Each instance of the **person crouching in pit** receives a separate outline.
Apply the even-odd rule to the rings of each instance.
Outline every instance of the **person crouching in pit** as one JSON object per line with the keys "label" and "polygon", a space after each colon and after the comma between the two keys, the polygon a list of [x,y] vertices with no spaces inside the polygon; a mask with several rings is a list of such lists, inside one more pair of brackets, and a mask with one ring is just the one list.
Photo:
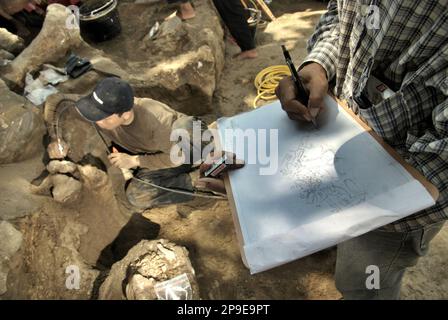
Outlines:
{"label": "person crouching in pit", "polygon": [[[185,155],[183,163],[173,162],[170,153],[174,145],[180,146],[176,141],[171,141],[170,137],[173,130],[180,129],[188,133],[188,137],[193,137],[193,129],[200,130],[199,138],[207,128],[203,122],[196,118],[176,111],[161,102],[147,98],[135,98],[131,86],[126,82],[118,78],[111,77],[101,80],[97,85],[92,93],[76,102],[76,108],[83,118],[95,124],[99,132],[105,139],[112,142],[114,152],[109,155],[110,164],[121,169],[135,169],[134,177],[160,186],[193,192],[192,180],[189,174],[194,170],[194,156],[202,153],[193,150],[199,146],[202,151],[203,146],[200,140],[193,144],[193,139],[182,139],[180,143],[182,150],[190,150],[189,154]],[[139,209],[145,209],[192,200],[192,196],[162,190],[132,178],[126,185],[126,195],[130,204]]]}

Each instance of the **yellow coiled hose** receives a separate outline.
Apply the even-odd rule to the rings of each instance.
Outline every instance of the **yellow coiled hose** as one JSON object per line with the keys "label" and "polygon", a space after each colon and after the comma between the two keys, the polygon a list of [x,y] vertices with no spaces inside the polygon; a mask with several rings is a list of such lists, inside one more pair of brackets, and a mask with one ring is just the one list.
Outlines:
{"label": "yellow coiled hose", "polygon": [[254,100],[253,105],[254,108],[257,108],[257,103],[260,99],[263,100],[268,101],[276,99],[275,90],[281,79],[282,79],[286,76],[290,76],[291,74],[288,66],[284,65],[275,65],[264,69],[258,73],[254,81],[254,84],[257,90],[257,96]]}

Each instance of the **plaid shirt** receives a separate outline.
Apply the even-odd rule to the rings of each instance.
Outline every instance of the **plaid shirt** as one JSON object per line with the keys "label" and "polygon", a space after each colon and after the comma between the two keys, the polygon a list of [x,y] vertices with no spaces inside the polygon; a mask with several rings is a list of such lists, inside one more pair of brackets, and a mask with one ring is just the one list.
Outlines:
{"label": "plaid shirt", "polygon": [[[308,55],[304,62],[317,62],[325,68],[329,80],[334,86],[334,95],[347,100],[350,107],[366,121],[373,130],[392,146],[410,163],[438,188],[440,195],[436,205],[384,227],[388,230],[401,232],[415,230],[448,218],[448,47],[448,0],[372,0],[330,0],[327,13],[322,15],[314,33],[308,42]],[[361,94],[370,75],[374,75],[386,83],[396,94],[369,108],[360,107],[353,99]],[[378,6],[379,19],[378,29],[373,28],[374,17],[368,15],[366,8],[372,5]]]}

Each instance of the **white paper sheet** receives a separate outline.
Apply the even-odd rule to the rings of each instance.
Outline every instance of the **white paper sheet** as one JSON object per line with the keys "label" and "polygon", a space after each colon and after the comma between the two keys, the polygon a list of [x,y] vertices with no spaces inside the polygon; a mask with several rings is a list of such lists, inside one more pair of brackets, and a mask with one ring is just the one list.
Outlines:
{"label": "white paper sheet", "polygon": [[[369,134],[331,98],[326,97],[326,112],[319,116],[318,131],[312,125],[302,126],[290,120],[277,102],[250,112],[217,120],[223,149],[237,153],[237,157],[246,161],[244,168],[230,172],[229,176],[243,241],[242,252],[245,262],[252,273],[257,273],[311,254],[367,232],[433,205],[435,201],[420,182],[415,179]],[[260,169],[270,167],[265,163],[250,164],[248,150],[258,151],[264,143],[263,139],[257,139],[257,143],[246,144],[245,148],[237,148],[235,139],[228,133],[231,128],[248,129],[278,129],[278,170],[272,175],[260,175]],[[275,151],[267,134],[267,151]]]}

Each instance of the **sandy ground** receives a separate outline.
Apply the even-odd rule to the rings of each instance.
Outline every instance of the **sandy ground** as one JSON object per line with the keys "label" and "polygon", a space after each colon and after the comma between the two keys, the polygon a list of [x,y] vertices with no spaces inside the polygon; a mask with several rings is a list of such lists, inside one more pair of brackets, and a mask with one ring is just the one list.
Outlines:
{"label": "sandy ground", "polygon": [[[251,275],[242,263],[232,218],[227,202],[199,199],[189,203],[151,210],[144,213],[153,226],[151,236],[147,232],[146,237],[165,238],[188,248],[200,287],[200,294],[203,299],[340,299],[340,294],[335,288],[333,276],[336,256],[335,248],[327,250],[260,274]],[[101,245],[90,245],[95,238],[91,230],[100,230],[96,238],[102,234],[109,239],[118,231],[111,221],[99,229],[102,220],[107,220],[107,210],[99,210],[104,204],[93,204],[94,200],[85,195],[82,208],[62,208],[46,198],[39,199],[39,207],[33,215],[15,220],[17,226],[24,234],[24,245],[13,261],[14,267],[8,281],[10,289],[3,298],[59,298],[68,299],[79,298],[90,299],[87,288],[78,292],[66,292],[63,282],[67,257],[75,257],[93,266],[101,248],[108,242],[103,240]],[[215,97],[215,112],[206,117],[210,122],[221,116],[228,116],[251,109],[252,102],[256,94],[253,83],[256,74],[265,67],[283,63],[280,44],[285,43],[290,47],[293,58],[298,62],[306,55],[305,44],[318,18],[325,8],[323,3],[315,1],[282,0],[273,2],[272,9],[278,20],[257,34],[259,59],[247,61],[236,60],[231,57],[240,50],[234,45],[227,41],[225,69]],[[448,241],[447,226],[434,240],[428,256],[406,274],[403,289],[403,299],[448,299],[448,253],[445,248]],[[24,163],[0,167],[0,182],[9,181],[12,177],[28,181],[41,170],[40,158]],[[97,266],[98,271],[87,275],[87,279],[94,279],[102,269]],[[4,197],[0,197],[0,207],[9,200]],[[26,189],[23,183],[18,189],[25,193]],[[75,246],[81,254],[71,252]]]}

